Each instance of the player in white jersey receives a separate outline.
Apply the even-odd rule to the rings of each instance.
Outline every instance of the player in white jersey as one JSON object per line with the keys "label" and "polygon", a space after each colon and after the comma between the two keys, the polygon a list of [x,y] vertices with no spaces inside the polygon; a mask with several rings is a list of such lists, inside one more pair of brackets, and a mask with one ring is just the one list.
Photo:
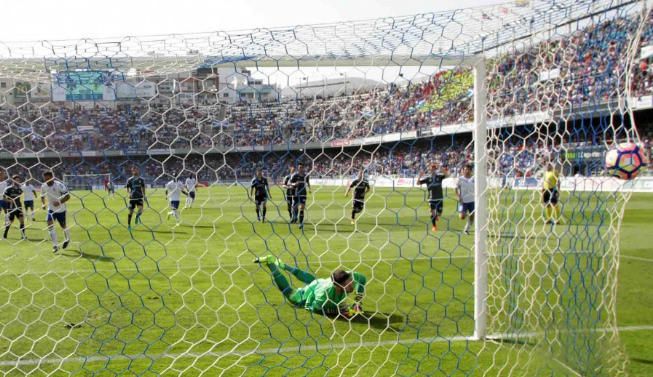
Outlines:
{"label": "player in white jersey", "polygon": [[185,186],[187,193],[188,193],[186,198],[185,207],[183,208],[188,208],[192,207],[192,205],[195,199],[196,192],[196,188],[197,184],[196,179],[192,177],[188,177],[185,181]]}
{"label": "player in white jersey", "polygon": [[66,225],[66,203],[70,198],[67,187],[60,181],[56,180],[52,172],[48,171],[43,174],[44,183],[41,188],[41,195],[42,209],[46,208],[46,199],[48,208],[46,220],[48,225],[48,229],[53,245],[53,252],[56,253],[59,249],[57,241],[57,235],[54,224],[55,219],[58,222],[63,230],[65,237],[62,247],[65,249],[68,245],[70,241],[70,231]]}
{"label": "player in white jersey", "polygon": [[463,231],[467,234],[469,234],[469,229],[471,224],[474,220],[475,202],[475,186],[474,179],[472,175],[472,165],[465,165],[463,168],[463,175],[459,177],[456,187],[456,194],[459,202],[458,209],[460,219],[464,220],[467,217],[467,221]]}
{"label": "player in white jersey", "polygon": [[180,202],[180,197],[182,193],[186,194],[185,187],[180,178],[177,180],[173,179],[166,184],[166,195],[169,201],[171,210],[168,214],[168,216],[173,215],[178,223],[180,219],[178,211]]}
{"label": "player in white jersey", "polygon": [[35,221],[34,202],[36,198],[37,192],[35,188],[31,183],[31,179],[22,184],[22,188],[24,196],[23,204],[25,209],[25,213],[26,217],[31,218],[32,221]]}
{"label": "player in white jersey", "polygon": [[0,214],[3,213],[5,214],[5,227],[9,222],[9,212],[7,208],[7,204],[4,199],[4,198],[1,194],[11,185],[7,178],[6,173],[4,169],[0,168]]}

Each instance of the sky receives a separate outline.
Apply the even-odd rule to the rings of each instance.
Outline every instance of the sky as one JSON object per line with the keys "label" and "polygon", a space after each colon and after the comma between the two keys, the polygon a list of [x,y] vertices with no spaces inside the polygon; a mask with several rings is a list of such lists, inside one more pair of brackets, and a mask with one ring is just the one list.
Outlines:
{"label": "sky", "polygon": [[90,38],[179,33],[238,30],[263,27],[288,26],[405,15],[509,2],[505,0],[287,0],[116,0],[104,1],[82,0],[9,0],[2,2],[2,21],[0,25],[0,41],[22,41]]}

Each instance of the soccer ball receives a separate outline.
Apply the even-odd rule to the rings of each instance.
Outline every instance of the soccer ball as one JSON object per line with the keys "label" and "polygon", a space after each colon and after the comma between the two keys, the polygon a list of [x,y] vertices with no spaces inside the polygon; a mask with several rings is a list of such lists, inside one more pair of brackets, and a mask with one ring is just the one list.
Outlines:
{"label": "soccer ball", "polygon": [[634,179],[645,167],[647,163],[647,160],[639,146],[637,144],[628,142],[619,144],[616,148],[609,150],[605,158],[606,169],[607,169],[609,175],[622,179],[629,180]]}

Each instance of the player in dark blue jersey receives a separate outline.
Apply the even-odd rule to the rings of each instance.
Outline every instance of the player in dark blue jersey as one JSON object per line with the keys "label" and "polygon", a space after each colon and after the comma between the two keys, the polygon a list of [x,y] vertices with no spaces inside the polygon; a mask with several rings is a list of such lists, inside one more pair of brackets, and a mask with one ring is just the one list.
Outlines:
{"label": "player in dark blue jersey", "polygon": [[267,200],[272,198],[269,191],[269,186],[267,178],[263,176],[262,171],[259,167],[256,171],[256,176],[252,180],[250,188],[250,195],[254,197],[256,208],[257,220],[260,221],[265,222],[266,215],[267,211],[266,204]]}
{"label": "player in dark blue jersey", "polygon": [[308,175],[305,173],[303,163],[298,163],[297,170],[292,176],[290,180],[290,184],[295,190],[295,198],[293,210],[293,216],[291,223],[299,222],[300,229],[303,229],[304,223],[304,215],[305,205],[307,198],[307,194],[310,193],[310,184]]}
{"label": "player in dark blue jersey", "polygon": [[125,186],[129,195],[128,230],[131,230],[131,222],[133,214],[135,208],[138,207],[138,211],[135,220],[135,224],[141,223],[140,218],[143,212],[143,206],[145,198],[145,193],[146,189],[144,180],[140,176],[138,167],[134,166],[132,169],[132,176],[128,180]]}
{"label": "player in dark blue jersey", "polygon": [[22,180],[20,176],[14,175],[12,178],[12,183],[4,191],[2,196],[5,202],[6,209],[9,215],[8,221],[5,227],[3,238],[7,238],[9,229],[15,218],[19,219],[21,235],[21,239],[26,240],[23,210],[20,197],[23,193],[21,186]]}
{"label": "player in dark blue jersey", "polygon": [[361,170],[356,179],[351,182],[346,191],[345,196],[348,196],[351,190],[354,189],[353,200],[353,204],[351,222],[353,224],[355,224],[355,219],[356,213],[362,212],[364,208],[364,204],[365,196],[370,189],[369,182],[365,179],[363,170]]}
{"label": "player in dark blue jersey", "polygon": [[294,167],[290,165],[290,170],[289,174],[284,177],[282,187],[285,191],[285,199],[287,203],[287,208],[290,220],[292,221],[293,217],[293,212],[295,192],[294,188],[289,181],[294,173]]}
{"label": "player in dark blue jersey", "polygon": [[426,184],[429,195],[429,202],[431,213],[432,230],[437,232],[437,222],[443,211],[444,198],[442,185],[444,180],[448,175],[446,169],[440,171],[437,164],[433,163],[431,166],[431,173],[428,177],[423,177],[423,173],[421,171],[417,181],[418,185]]}

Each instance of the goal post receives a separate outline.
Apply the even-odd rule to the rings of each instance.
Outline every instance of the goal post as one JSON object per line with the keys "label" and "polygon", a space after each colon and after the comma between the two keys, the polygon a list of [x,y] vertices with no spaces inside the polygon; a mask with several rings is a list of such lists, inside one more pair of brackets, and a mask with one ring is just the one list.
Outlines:
{"label": "goal post", "polygon": [[486,193],[487,187],[487,144],[486,99],[487,95],[485,58],[477,60],[473,66],[474,120],[474,130],[473,134],[474,146],[475,209],[474,240],[474,338],[478,340],[484,340],[486,336],[487,294],[488,273],[487,264],[487,197]]}

